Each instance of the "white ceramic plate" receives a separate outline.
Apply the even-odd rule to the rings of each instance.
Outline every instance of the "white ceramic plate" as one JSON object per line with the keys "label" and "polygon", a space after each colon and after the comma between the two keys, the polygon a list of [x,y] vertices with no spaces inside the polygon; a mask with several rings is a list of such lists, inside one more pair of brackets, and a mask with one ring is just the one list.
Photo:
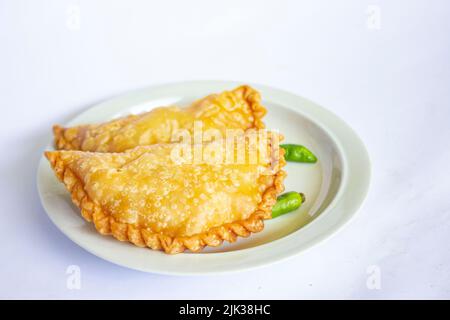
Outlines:
{"label": "white ceramic plate", "polygon": [[[93,254],[116,264],[147,272],[182,275],[220,273],[243,270],[275,262],[302,252],[334,233],[354,216],[367,194],[370,177],[370,163],[366,149],[356,134],[341,120],[330,112],[310,101],[281,90],[256,84],[252,85],[261,92],[264,104],[269,111],[265,119],[268,128],[277,129],[285,135],[285,143],[304,144],[320,158],[317,164],[288,163],[286,169],[288,176],[285,182],[286,191],[300,191],[306,194],[307,201],[299,210],[266,222],[264,230],[246,239],[241,239],[232,244],[227,243],[217,248],[209,248],[201,253],[188,253],[169,255],[118,241],[111,237],[102,236],[95,231],[93,225],[83,220],[62,184],[57,181],[46,159],[42,157],[38,170],[38,187],[42,203],[50,218],[59,229],[76,243]],[[66,125],[101,122],[132,113],[138,113],[158,106],[174,104],[183,105],[211,93],[233,88],[241,83],[216,81],[194,81],[153,87],[134,92],[97,105],[84,112]],[[52,149],[50,142],[48,149]]]}

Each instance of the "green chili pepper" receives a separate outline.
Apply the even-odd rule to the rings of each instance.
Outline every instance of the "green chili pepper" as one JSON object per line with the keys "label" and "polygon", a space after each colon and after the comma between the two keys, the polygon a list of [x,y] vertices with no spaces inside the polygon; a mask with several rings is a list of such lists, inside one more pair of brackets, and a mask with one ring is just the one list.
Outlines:
{"label": "green chili pepper", "polygon": [[279,146],[285,150],[285,160],[287,161],[298,162],[309,163],[313,163],[317,162],[317,157],[309,150],[305,147],[301,145],[289,144],[283,144]]}
{"label": "green chili pepper", "polygon": [[272,218],[275,218],[286,213],[293,211],[299,208],[301,204],[305,202],[305,196],[303,193],[293,192],[288,192],[279,196],[276,203],[272,209]]}

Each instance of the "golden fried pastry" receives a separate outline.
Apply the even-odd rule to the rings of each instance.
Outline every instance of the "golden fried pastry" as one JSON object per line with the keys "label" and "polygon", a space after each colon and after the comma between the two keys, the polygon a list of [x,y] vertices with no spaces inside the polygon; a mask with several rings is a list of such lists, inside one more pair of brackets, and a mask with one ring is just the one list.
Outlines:
{"label": "golden fried pastry", "polygon": [[[246,132],[243,148],[232,145],[233,155],[232,160],[237,160],[237,150],[245,150],[245,161],[222,161],[218,158],[203,158],[200,163],[196,163],[194,157],[186,157],[184,162],[175,158],[180,148],[185,148],[188,144],[174,143],[136,147],[123,153],[101,153],[77,151],[47,151],[45,154],[59,179],[71,193],[73,202],[81,209],[82,216],[88,221],[92,221],[100,234],[110,234],[122,241],[128,241],[138,246],[162,250],[169,254],[178,253],[188,249],[196,253],[206,246],[218,246],[225,240],[233,242],[240,236],[245,238],[253,232],[259,232],[264,228],[263,220],[271,217],[271,210],[276,201],[277,194],[283,191],[284,167],[284,150],[267,137],[264,143],[251,144],[250,133]],[[206,149],[215,150],[211,147],[223,149],[227,144],[225,139],[201,145]],[[250,160],[250,153],[259,155],[256,159]],[[190,151],[183,149],[186,154]]]}
{"label": "golden fried pastry", "polygon": [[177,130],[186,129],[192,134],[195,121],[201,121],[204,129],[217,128],[223,132],[227,129],[239,129],[246,130],[252,128],[256,129],[265,128],[262,119],[266,112],[265,108],[260,104],[261,100],[260,93],[248,86],[241,86],[231,91],[226,91],[219,94],[213,94],[195,102],[187,108],[181,108],[174,106],[157,108],[139,115],[132,115],[101,124],[79,126],[67,128],[63,128],[57,125],[53,127],[56,149],[104,152],[121,152],[139,146],[165,142],[173,142],[172,136]]}

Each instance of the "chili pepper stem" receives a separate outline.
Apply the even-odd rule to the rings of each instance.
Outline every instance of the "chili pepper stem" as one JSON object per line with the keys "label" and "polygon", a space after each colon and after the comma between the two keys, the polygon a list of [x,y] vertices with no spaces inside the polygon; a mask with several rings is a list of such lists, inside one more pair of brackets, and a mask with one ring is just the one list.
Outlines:
{"label": "chili pepper stem", "polygon": [[302,200],[302,204],[305,203],[306,199],[306,197],[304,193],[299,192],[300,197],[301,195]]}

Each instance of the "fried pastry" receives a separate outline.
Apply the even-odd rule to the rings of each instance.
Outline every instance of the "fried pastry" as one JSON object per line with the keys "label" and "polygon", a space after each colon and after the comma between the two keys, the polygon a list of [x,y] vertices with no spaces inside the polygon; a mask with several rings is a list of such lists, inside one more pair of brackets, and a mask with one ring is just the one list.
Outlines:
{"label": "fried pastry", "polygon": [[55,125],[53,129],[56,148],[62,150],[76,150],[102,152],[121,152],[139,146],[165,142],[173,142],[172,136],[177,130],[186,129],[192,134],[195,121],[200,121],[205,129],[215,128],[221,130],[223,134],[226,129],[259,129],[264,128],[263,118],[267,110],[261,104],[261,98],[259,92],[248,86],[241,86],[231,91],[225,91],[219,94],[213,94],[196,101],[190,106],[183,108],[174,106],[166,107],[160,107],[139,115],[131,115],[102,124],[84,125],[66,128]]}
{"label": "fried pastry", "polygon": [[[233,243],[239,237],[247,237],[252,233],[261,231],[264,226],[263,220],[271,218],[271,210],[276,201],[277,194],[282,192],[285,173],[281,168],[285,165],[284,150],[267,137],[267,143],[251,144],[251,133],[247,132],[245,136],[244,147],[233,146],[233,152],[245,149],[247,155],[256,150],[257,158],[252,161],[246,156],[245,161],[215,161],[202,159],[200,163],[193,161],[194,157],[187,157],[190,161],[173,161],[178,148],[187,146],[179,143],[161,144],[142,146],[120,153],[106,153],[75,151],[47,151],[45,154],[59,179],[71,194],[73,202],[81,209],[82,216],[93,223],[100,234],[111,234],[119,240],[128,241],[138,246],[164,251],[171,254],[182,252],[187,249],[196,253],[206,246],[218,246],[225,240]],[[201,145],[203,147],[225,148],[227,143],[225,139]]]}

